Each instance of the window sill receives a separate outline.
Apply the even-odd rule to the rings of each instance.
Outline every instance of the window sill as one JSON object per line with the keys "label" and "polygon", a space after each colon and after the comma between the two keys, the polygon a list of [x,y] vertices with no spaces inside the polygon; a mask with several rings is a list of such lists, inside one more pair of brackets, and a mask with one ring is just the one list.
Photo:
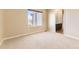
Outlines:
{"label": "window sill", "polygon": [[43,26],[34,26],[28,25],[28,27],[32,28],[36,28],[41,27]]}

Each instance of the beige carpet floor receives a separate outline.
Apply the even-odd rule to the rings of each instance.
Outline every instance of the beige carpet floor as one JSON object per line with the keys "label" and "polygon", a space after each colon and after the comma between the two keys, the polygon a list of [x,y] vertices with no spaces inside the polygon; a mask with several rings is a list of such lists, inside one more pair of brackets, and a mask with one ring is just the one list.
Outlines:
{"label": "beige carpet floor", "polygon": [[0,48],[3,49],[1,48],[6,49],[63,49],[67,48],[65,49],[75,48],[79,48],[79,40],[74,39],[66,37],[61,34],[49,32],[42,32],[44,33],[39,33],[27,36],[20,37],[12,39],[6,40],[4,41]]}

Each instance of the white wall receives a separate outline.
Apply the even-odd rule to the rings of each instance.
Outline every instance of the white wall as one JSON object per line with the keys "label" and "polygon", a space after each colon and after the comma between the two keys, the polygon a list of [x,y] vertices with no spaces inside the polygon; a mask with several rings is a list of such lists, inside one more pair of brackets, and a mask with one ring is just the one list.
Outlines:
{"label": "white wall", "polygon": [[38,32],[42,32],[47,30],[47,25],[46,27],[47,23],[47,14],[46,10],[42,10],[43,12],[43,26],[37,27],[29,27],[27,23],[28,22],[27,15],[27,10],[25,9],[4,9],[6,10],[2,10],[4,11],[3,14],[3,19],[4,17],[3,22],[4,26],[2,27],[4,27],[3,34],[2,35],[4,39],[17,36],[24,35],[32,34]]}
{"label": "white wall", "polygon": [[3,10],[0,10],[0,41],[2,39],[3,29]]}
{"label": "white wall", "polygon": [[55,10],[51,9],[50,11],[49,9],[48,16],[49,14],[48,21],[49,19],[48,23],[49,22],[48,24],[49,26],[48,25],[49,31],[55,32],[55,25],[56,21],[56,17],[55,13],[56,15]]}
{"label": "white wall", "polygon": [[49,18],[49,24],[48,28],[49,26],[49,31],[56,32],[56,24],[62,23],[63,22],[62,17],[62,10],[60,9],[50,9],[48,13],[49,17],[48,20]]}
{"label": "white wall", "polygon": [[64,21],[63,19],[64,23],[64,34],[68,35],[79,38],[79,9],[66,9],[68,10],[64,10]]}
{"label": "white wall", "polygon": [[4,17],[3,15],[4,19],[4,22],[3,20],[4,24],[4,28],[3,37],[10,37],[15,35],[24,34],[25,34],[27,30],[27,26],[26,22],[28,22],[24,19],[26,19],[25,15],[25,11],[20,9],[19,10],[17,9],[8,9],[4,10],[3,14],[4,12]]}

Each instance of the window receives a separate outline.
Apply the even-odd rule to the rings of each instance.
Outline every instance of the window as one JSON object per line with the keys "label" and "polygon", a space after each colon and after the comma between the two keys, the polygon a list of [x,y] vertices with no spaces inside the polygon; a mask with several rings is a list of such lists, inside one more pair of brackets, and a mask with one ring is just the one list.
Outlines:
{"label": "window", "polygon": [[28,25],[33,26],[42,26],[43,17],[43,13],[40,11],[28,9]]}

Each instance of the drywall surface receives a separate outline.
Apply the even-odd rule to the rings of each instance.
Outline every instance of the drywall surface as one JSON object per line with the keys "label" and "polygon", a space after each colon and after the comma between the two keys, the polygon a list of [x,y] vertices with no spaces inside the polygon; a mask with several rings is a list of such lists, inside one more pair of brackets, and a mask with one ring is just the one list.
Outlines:
{"label": "drywall surface", "polygon": [[3,29],[3,10],[0,10],[0,41],[2,39]]}
{"label": "drywall surface", "polygon": [[4,30],[3,37],[7,37],[20,34],[24,34],[27,30],[25,25],[26,25],[25,21],[26,23],[25,19],[27,19],[25,17],[24,10],[14,10],[16,9],[12,10],[8,9],[6,10],[4,10]]}
{"label": "drywall surface", "polygon": [[72,36],[79,38],[79,9],[66,9],[68,10],[64,10],[64,18],[63,23],[64,21],[63,25],[64,23],[64,34]]}
{"label": "drywall surface", "polygon": [[49,19],[49,27],[48,25],[49,31],[55,32],[55,28],[56,20],[56,15],[55,10],[51,9],[51,11],[50,9],[48,14],[49,16],[48,21]]}
{"label": "drywall surface", "polygon": [[4,10],[4,29],[3,36],[4,38],[9,37],[10,37],[23,34],[29,34],[38,32],[45,31],[47,28],[46,23],[47,25],[47,15],[45,10],[43,10],[43,17],[44,15],[43,20],[43,26],[39,27],[29,27],[27,21],[28,23],[27,14],[27,10],[23,9],[8,9]]}

